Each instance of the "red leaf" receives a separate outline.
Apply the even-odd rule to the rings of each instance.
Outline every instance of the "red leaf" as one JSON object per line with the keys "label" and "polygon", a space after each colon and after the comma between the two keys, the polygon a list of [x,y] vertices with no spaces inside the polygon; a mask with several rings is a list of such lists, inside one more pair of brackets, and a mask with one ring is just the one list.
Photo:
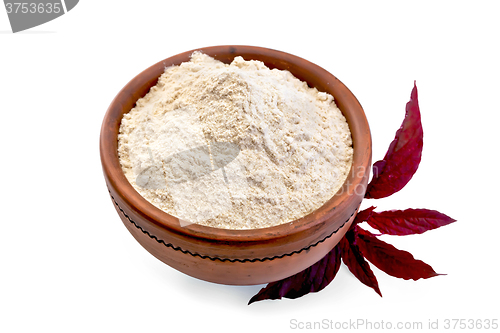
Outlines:
{"label": "red leaf", "polygon": [[425,279],[439,275],[427,264],[420,260],[416,260],[410,253],[399,249],[378,239],[371,233],[356,226],[356,236],[355,243],[363,255],[368,260],[378,268],[388,274],[397,278],[417,280],[423,278]]}
{"label": "red leaf", "polygon": [[373,176],[371,182],[368,184],[365,198],[372,198],[376,199],[389,196],[401,190],[410,180],[416,171],[420,162],[423,145],[423,132],[418,101],[418,96],[416,82],[412,91],[410,100],[406,106],[406,115],[400,128],[396,133],[395,138],[390,145],[388,150],[383,160],[377,161],[373,166]]}
{"label": "red leaf", "polygon": [[370,226],[378,230],[383,234],[396,235],[403,236],[401,235],[420,234],[426,231],[438,228],[456,221],[448,216],[437,211],[424,209],[407,209],[405,210],[396,210],[380,212],[372,212],[366,221]]}
{"label": "red leaf", "polygon": [[341,254],[343,262],[358,280],[367,286],[372,288],[382,297],[378,284],[377,280],[368,263],[364,259],[362,254],[359,249],[357,245],[354,244],[354,234],[352,230],[347,232],[345,237],[341,239],[339,244],[341,249]]}
{"label": "red leaf", "polygon": [[372,206],[364,210],[358,212],[355,218],[351,227],[351,229],[357,224],[368,220],[371,215],[373,211],[376,207]]}
{"label": "red leaf", "polygon": [[248,304],[267,299],[280,299],[283,297],[293,299],[300,297],[311,292],[316,292],[321,290],[329,284],[335,277],[340,267],[341,259],[339,246],[336,246],[322,259],[307,269],[292,276],[279,281],[270,283],[251,298]]}

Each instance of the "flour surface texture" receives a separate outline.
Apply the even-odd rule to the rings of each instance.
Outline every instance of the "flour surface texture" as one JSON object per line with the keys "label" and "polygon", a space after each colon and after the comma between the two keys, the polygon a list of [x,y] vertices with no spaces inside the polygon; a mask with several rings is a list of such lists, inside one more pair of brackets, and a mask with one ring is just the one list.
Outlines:
{"label": "flour surface texture", "polygon": [[231,229],[248,229],[268,227],[290,222],[306,215],[323,205],[341,188],[350,170],[353,154],[351,136],[347,122],[330,95],[309,87],[289,72],[266,67],[262,62],[237,57],[228,65],[196,51],[189,62],[166,68],[156,84],[121,121],[118,149],[121,166],[131,185],[147,200],[160,209],[179,218],[181,224],[197,223],[211,227]]}

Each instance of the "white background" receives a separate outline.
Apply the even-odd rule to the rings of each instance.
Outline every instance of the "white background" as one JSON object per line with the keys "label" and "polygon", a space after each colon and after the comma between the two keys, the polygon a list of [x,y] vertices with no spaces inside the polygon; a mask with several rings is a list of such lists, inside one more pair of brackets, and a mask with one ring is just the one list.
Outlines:
{"label": "white background", "polygon": [[[499,2],[493,1],[460,2],[386,1],[361,2],[319,1],[296,2],[248,1],[244,3],[213,1],[82,1],[69,13],[53,21],[18,34],[11,34],[6,11],[0,7],[0,147],[1,151],[0,310],[0,332],[170,332],[197,331],[222,332],[291,332],[290,320],[302,322],[328,320],[347,322],[362,319],[374,322],[422,322],[425,329],[431,319],[443,328],[445,319],[500,319],[498,301],[498,198],[500,54]],[[436,209],[458,220],[453,224],[421,235],[401,237],[387,236],[385,240],[430,264],[441,276],[416,282],[395,279],[374,268],[384,298],[356,280],[344,265],[327,289],[295,300],[265,301],[247,306],[247,301],[264,286],[239,287],[210,284],[181,274],[152,257],[129,235],[112,206],[102,175],[98,147],[100,125],[108,105],[121,88],[140,71],[165,58],[194,48],[224,44],[244,44],[273,48],[300,56],[325,68],[347,85],[363,105],[372,131],[374,161],[382,158],[403,118],[414,79],[417,83],[425,137],[422,162],[417,173],[404,189],[390,198],[364,201],[363,206],[378,205],[378,210],[414,208]]]}

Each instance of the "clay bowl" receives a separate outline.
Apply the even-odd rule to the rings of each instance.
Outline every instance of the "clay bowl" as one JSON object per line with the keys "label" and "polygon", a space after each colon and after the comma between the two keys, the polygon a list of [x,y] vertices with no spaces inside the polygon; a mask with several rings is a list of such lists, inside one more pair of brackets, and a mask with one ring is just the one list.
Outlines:
{"label": "clay bowl", "polygon": [[143,97],[155,83],[166,67],[188,61],[194,50],[182,53],[161,61],[145,70],[130,81],[113,100],[104,118],[100,136],[100,153],[105,180],[114,206],[127,229],[144,248],[161,261],[188,275],[211,282],[234,285],[249,285],[266,283],[279,280],[302,271],[322,258],[338,243],[350,226],[356,214],[365,192],[371,163],[371,138],[368,124],[363,109],[353,94],[334,76],[315,64],[293,55],[270,49],[247,46],[216,46],[197,49],[225,63],[229,63],[238,55],[247,60],[260,60],[269,67],[288,70],[299,79],[320,90],[332,94],[338,106],[346,117],[352,133],[354,156],[351,171],[341,190],[320,208],[308,215],[292,222],[273,227],[249,230],[230,230],[208,227],[195,224],[181,225],[179,219],[160,210],[148,202],[130,185],[120,167],[117,151],[117,137],[122,116],[133,108],[138,98]]}

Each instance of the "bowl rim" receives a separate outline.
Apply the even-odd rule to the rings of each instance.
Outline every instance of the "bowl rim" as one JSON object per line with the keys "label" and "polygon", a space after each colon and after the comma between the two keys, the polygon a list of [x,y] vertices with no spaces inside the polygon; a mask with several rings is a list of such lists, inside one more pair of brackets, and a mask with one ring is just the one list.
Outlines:
{"label": "bowl rim", "polygon": [[[328,222],[339,206],[344,203],[362,186],[364,194],[371,163],[371,136],[367,120],[361,105],[349,89],[334,76],[321,67],[295,55],[272,49],[254,46],[240,45],[222,45],[194,49],[167,58],[149,67],[137,75],[120,90],[109,106],[103,120],[100,135],[100,152],[102,167],[109,186],[113,187],[123,203],[153,225],[178,235],[213,242],[243,242],[247,243],[270,242],[283,238],[295,238],[307,230],[316,229]],[[226,63],[240,54],[246,60],[252,60],[251,55],[263,54],[273,58],[274,63],[264,63],[268,66],[293,71],[296,66],[326,78],[326,85],[334,84],[341,91],[337,94],[348,98],[353,108],[357,109],[357,129],[350,126],[354,152],[352,166],[347,178],[339,191],[319,208],[307,215],[293,221],[270,227],[253,229],[224,229],[195,224],[181,225],[178,218],[159,209],[144,198],[134,189],[125,176],[120,165],[118,155],[118,133],[116,129],[120,126],[122,116],[131,109],[125,106],[125,101],[135,99],[132,103],[132,108],[138,99],[148,92],[150,87],[155,85],[164,68],[187,61],[194,51],[200,51]],[[144,94],[137,92],[137,86],[149,86]],[[334,233],[347,221],[338,221]],[[358,168],[363,168],[364,175],[354,171]],[[334,95],[334,99],[346,118],[345,114]],[[360,133],[364,133],[365,140],[359,140]],[[358,208],[363,197],[355,207]],[[352,211],[346,216],[352,216]]]}

